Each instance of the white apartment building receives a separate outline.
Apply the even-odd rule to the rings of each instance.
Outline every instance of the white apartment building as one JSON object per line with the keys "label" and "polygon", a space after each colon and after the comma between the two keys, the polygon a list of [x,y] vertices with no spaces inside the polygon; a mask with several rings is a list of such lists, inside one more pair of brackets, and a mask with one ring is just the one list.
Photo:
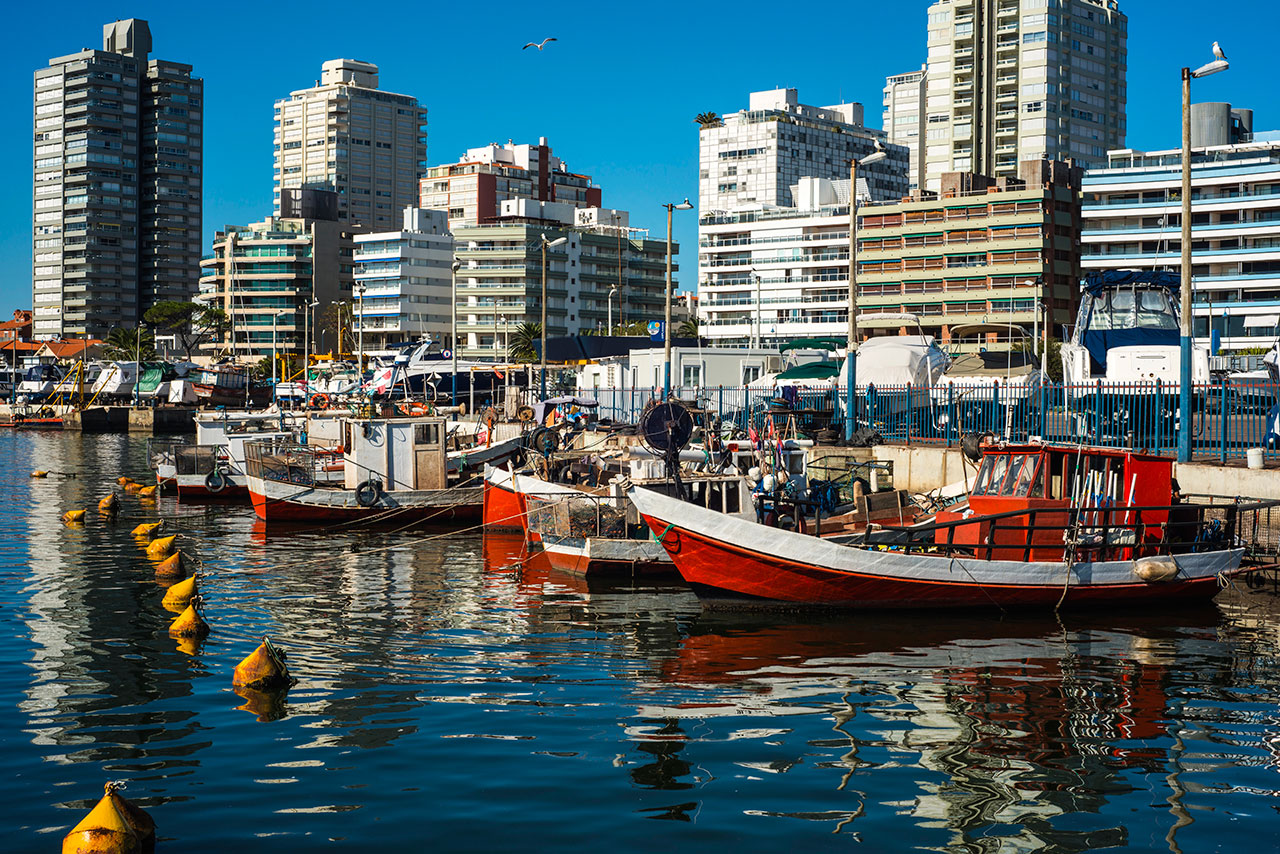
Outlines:
{"label": "white apartment building", "polygon": [[921,123],[926,114],[926,85],[927,65],[922,65],[920,70],[888,77],[884,89],[884,99],[883,128],[891,141],[906,147],[909,152],[908,182],[910,191],[914,192],[922,186],[923,180],[921,153]]}
{"label": "white apartment building", "polygon": [[864,127],[862,104],[848,103],[825,107],[800,104],[795,88],[750,93],[748,109],[703,121],[700,133],[699,214],[711,211],[732,211],[744,206],[792,206],[791,187],[804,176],[838,179],[849,175],[850,159],[863,157],[881,143],[889,157],[859,172],[860,186],[863,178],[871,200],[897,199],[907,194],[909,153],[905,147],[890,143],[884,131]]}
{"label": "white apartment building", "polygon": [[[1280,132],[1252,134],[1252,141],[1195,148],[1192,157],[1192,266],[1194,293],[1194,334],[1207,345],[1216,332],[1225,350],[1267,347],[1274,343],[1280,315]],[[1109,152],[1109,166],[1087,172],[1084,179],[1082,267],[1087,271],[1106,269],[1181,269],[1181,149],[1152,152],[1121,150]]]}
{"label": "white apartment building", "polygon": [[1127,19],[1114,0],[938,0],[928,8],[926,111],[921,127],[925,190],[938,191],[942,173],[957,171],[1004,177],[1016,177],[1020,160],[1073,160],[1084,169],[1106,165],[1109,150],[1123,147],[1126,133]]}
{"label": "white apartment building", "polygon": [[500,214],[502,203],[509,200],[526,199],[566,204],[576,208],[600,207],[602,190],[591,181],[590,176],[570,172],[564,162],[553,154],[546,137],[540,137],[537,145],[506,143],[468,149],[457,162],[430,167],[420,183],[420,203],[422,208],[447,211],[450,229],[496,221]]}
{"label": "white apartment building", "polygon": [[282,215],[281,189],[301,187],[329,190],[338,193],[338,219],[354,228],[384,232],[395,229],[404,208],[418,204],[418,179],[426,167],[426,112],[414,97],[380,90],[377,65],[349,59],[334,59],[322,64],[322,75],[314,87],[292,92],[288,98],[276,101],[274,145],[275,215]]}
{"label": "white apartment building", "polygon": [[445,212],[410,207],[403,210],[403,226],[397,231],[354,235],[354,290],[357,298],[356,331],[363,331],[366,350],[375,353],[395,343],[431,338],[445,348],[452,348],[452,313],[450,305],[452,294],[451,264],[454,256],[454,240],[448,229]]}

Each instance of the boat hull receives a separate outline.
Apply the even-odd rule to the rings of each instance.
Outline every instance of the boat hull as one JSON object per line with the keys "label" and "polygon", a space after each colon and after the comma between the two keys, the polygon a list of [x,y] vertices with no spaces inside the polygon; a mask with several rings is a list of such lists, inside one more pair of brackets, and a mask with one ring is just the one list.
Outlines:
{"label": "boat hull", "polygon": [[502,470],[492,470],[486,473],[483,488],[483,521],[487,530],[509,532],[524,532],[526,527],[525,522],[525,503],[522,495],[514,490],[510,475],[501,478]]}
{"label": "boat hull", "polygon": [[674,564],[659,543],[646,540],[625,540],[605,538],[552,538],[542,536],[542,549],[549,564],[560,571],[583,576],[600,576],[666,578],[678,577]]}
{"label": "boat hull", "polygon": [[357,502],[355,490],[313,487],[265,480],[246,475],[249,495],[256,515],[265,522],[316,523],[344,522],[401,526],[426,522],[466,526],[480,522],[482,518],[482,487],[460,487],[438,490],[382,492],[372,506],[366,507]]}
{"label": "boat hull", "polygon": [[1160,601],[1181,601],[1212,598],[1219,589],[1219,579],[1239,570],[1241,549],[1178,555],[1179,576],[1173,581],[1150,583],[1135,579],[1131,561],[1066,564],[983,560],[865,550],[774,529],[743,519],[675,503],[669,498],[637,489],[631,495],[642,517],[665,547],[680,574],[706,604],[713,606],[860,609],[972,608],[1121,606]]}
{"label": "boat hull", "polygon": [[223,472],[223,488],[217,491],[211,490],[207,485],[207,475],[176,475],[168,482],[176,484],[176,491],[180,501],[245,501],[250,495],[243,475],[234,475]]}

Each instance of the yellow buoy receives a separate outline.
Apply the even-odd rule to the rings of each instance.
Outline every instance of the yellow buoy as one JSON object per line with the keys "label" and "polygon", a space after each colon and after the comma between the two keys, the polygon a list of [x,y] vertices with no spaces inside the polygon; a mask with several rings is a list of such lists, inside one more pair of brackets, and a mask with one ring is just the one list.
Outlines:
{"label": "yellow buoy", "polygon": [[30,476],[33,478],[45,478],[50,473],[46,470],[36,470],[32,471]]}
{"label": "yellow buoy", "polygon": [[131,531],[133,535],[139,537],[144,537],[153,538],[161,529],[164,523],[162,522],[144,523],[137,526]]}
{"label": "yellow buoy", "polygon": [[62,522],[69,525],[78,524],[83,524],[87,511],[83,509],[67,511],[61,518]]}
{"label": "yellow buoy", "polygon": [[182,564],[182,556],[180,551],[177,551],[157,565],[155,569],[155,577],[163,579],[181,579],[185,574]]}
{"label": "yellow buoy", "polygon": [[135,482],[130,482],[123,485],[124,491],[127,493],[137,493],[142,489],[142,485]]}
{"label": "yellow buoy", "polygon": [[144,487],[140,487],[137,491],[137,495],[144,497],[150,497],[156,494],[158,487],[154,485]]}
{"label": "yellow buoy", "polygon": [[260,691],[269,691],[290,685],[294,682],[285,664],[285,653],[274,646],[268,638],[264,637],[259,647],[236,666],[233,673],[233,686],[254,689]]}
{"label": "yellow buoy", "polygon": [[182,611],[186,608],[193,596],[197,595],[197,582],[198,574],[193,574],[185,580],[179,581],[168,588],[162,601],[163,606],[172,610]]}
{"label": "yellow buoy", "polygon": [[187,608],[170,624],[169,635],[176,638],[202,638],[210,632],[209,626],[200,614],[198,609],[202,599],[197,595],[191,598]]}
{"label": "yellow buoy", "polygon": [[269,691],[263,691],[242,686],[233,686],[233,691],[246,701],[236,709],[247,711],[255,716],[259,722],[271,722],[284,718],[287,714],[284,704],[284,700],[287,694],[287,687]]}
{"label": "yellow buoy", "polygon": [[114,515],[118,509],[118,499],[114,492],[99,501],[98,506],[99,513],[105,515]]}
{"label": "yellow buoy", "polygon": [[117,479],[117,484],[123,486],[129,483],[136,482],[133,479],[126,476],[122,476]]}
{"label": "yellow buoy", "polygon": [[148,556],[155,558],[163,558],[168,556],[173,550],[176,534],[164,537],[160,537],[152,540],[148,545],[146,549]]}
{"label": "yellow buoy", "polygon": [[154,844],[155,824],[148,813],[116,793],[123,785],[119,783],[107,783],[103,797],[87,815],[63,838],[62,854],[131,854],[151,849]]}

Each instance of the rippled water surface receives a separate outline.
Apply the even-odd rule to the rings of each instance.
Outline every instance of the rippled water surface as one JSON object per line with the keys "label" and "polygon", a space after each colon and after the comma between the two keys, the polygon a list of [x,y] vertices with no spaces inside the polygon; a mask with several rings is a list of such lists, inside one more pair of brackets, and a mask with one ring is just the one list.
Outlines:
{"label": "rippled water surface", "polygon": [[[1158,851],[1273,850],[1280,841],[1280,681],[1276,600],[1270,593],[1231,592],[1197,610],[1039,618],[918,615],[841,618],[706,615],[680,587],[590,587],[523,557],[518,539],[464,533],[315,530],[264,533],[247,506],[189,504],[124,496],[120,518],[68,529],[58,519],[67,508],[92,507],[121,474],[145,476],[141,438],[0,433],[0,738],[0,813],[7,817],[6,850],[51,850],[114,778],[157,820],[162,851],[365,849],[399,843],[421,850],[786,850],[1079,851],[1110,847]],[[172,640],[153,568],[129,533],[136,523],[160,518],[180,533],[181,548],[203,561],[209,639],[192,651]],[[231,690],[232,669],[267,633],[285,649],[298,684],[282,696],[239,696]],[[29,479],[34,468],[79,473],[77,478]]]}

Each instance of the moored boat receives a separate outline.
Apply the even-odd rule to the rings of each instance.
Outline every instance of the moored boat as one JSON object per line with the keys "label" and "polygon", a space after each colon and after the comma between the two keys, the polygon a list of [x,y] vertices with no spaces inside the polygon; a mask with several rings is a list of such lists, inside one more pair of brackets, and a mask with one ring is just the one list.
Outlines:
{"label": "moored boat", "polygon": [[1280,505],[1273,501],[1204,506],[1180,503],[1172,490],[1171,460],[1123,452],[1035,445],[987,447],[967,513],[940,514],[929,522],[824,538],[770,528],[740,514],[715,513],[640,487],[630,490],[633,504],[672,558],[685,581],[708,603],[744,606],[863,608],[981,608],[1116,605],[1212,597],[1226,580],[1239,571],[1259,514]]}

